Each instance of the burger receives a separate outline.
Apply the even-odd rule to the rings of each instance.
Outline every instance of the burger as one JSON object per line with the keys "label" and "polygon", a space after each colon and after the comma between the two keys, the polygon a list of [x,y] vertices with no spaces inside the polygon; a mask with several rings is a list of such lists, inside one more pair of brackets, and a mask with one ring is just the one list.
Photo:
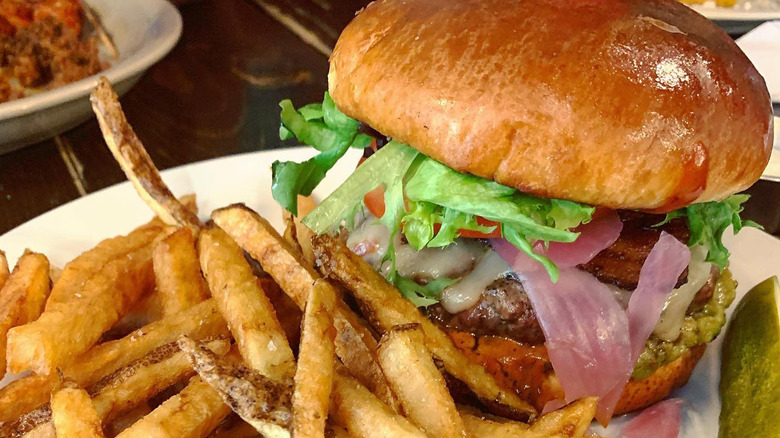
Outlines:
{"label": "burger", "polygon": [[764,81],[730,37],[703,16],[672,0],[378,0],[361,11],[341,34],[330,61],[329,90],[322,102],[297,108],[289,101],[282,102],[280,135],[313,146],[319,153],[306,162],[274,162],[272,195],[284,207],[296,214],[296,196],[309,194],[350,147],[365,149],[364,158],[343,184],[302,220],[317,233],[342,233],[349,247],[371,264],[450,335],[456,345],[540,411],[585,396],[600,396],[597,418],[605,424],[611,416],[651,405],[685,383],[708,343],[719,334],[736,291],[721,236],[728,227],[757,226],[738,217],[747,196],[738,194],[757,180],[768,161],[772,146],[771,102]]}

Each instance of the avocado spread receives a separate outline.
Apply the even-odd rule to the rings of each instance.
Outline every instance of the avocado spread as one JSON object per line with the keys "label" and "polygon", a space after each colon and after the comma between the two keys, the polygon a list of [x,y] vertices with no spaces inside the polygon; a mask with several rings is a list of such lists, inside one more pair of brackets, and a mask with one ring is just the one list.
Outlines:
{"label": "avocado spread", "polygon": [[721,273],[716,284],[712,297],[700,310],[685,316],[680,336],[674,341],[664,341],[658,338],[655,334],[651,334],[635,366],[632,376],[632,380],[640,380],[649,376],[657,369],[677,359],[694,346],[707,343],[714,339],[720,332],[726,321],[725,312],[728,307],[734,300],[736,291],[736,283],[728,269],[724,269]]}

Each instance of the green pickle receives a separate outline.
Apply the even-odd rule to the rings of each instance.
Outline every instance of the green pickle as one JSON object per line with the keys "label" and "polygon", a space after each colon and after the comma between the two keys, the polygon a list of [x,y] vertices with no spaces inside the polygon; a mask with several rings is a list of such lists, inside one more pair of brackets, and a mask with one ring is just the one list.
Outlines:
{"label": "green pickle", "polygon": [[727,330],[723,345],[721,369],[720,393],[721,405],[719,438],[759,437],[766,438],[780,437],[780,321],[778,317],[778,305],[780,290],[777,277],[772,277],[759,284],[749,291],[737,306]]}

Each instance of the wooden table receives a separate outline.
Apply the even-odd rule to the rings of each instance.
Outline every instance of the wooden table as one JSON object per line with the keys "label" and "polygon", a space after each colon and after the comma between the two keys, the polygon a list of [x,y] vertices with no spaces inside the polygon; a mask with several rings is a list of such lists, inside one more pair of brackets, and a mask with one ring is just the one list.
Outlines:
{"label": "wooden table", "polygon": [[[281,146],[278,134],[279,100],[290,98],[297,104],[320,101],[326,87],[327,57],[341,30],[368,0],[179,0],[179,7],[183,17],[184,29],[181,40],[171,54],[154,66],[122,100],[127,116],[158,167],[162,169],[211,158]],[[0,234],[59,205],[126,179],[105,146],[96,121],[92,120],[53,139],[0,156]],[[766,225],[769,231],[780,234],[780,185],[761,181],[748,191],[754,195],[747,207],[746,216]]]}

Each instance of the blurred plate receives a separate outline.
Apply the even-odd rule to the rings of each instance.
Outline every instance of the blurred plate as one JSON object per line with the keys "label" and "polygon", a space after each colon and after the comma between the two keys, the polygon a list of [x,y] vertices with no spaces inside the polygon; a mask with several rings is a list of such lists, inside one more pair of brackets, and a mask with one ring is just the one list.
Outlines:
{"label": "blurred plate", "polygon": [[761,179],[767,180],[775,182],[780,182],[780,117],[774,117],[774,140],[772,154],[768,165],[762,174]]}
{"label": "blurred plate", "polygon": [[[88,4],[99,13],[106,28],[112,35],[120,54],[119,60],[111,60],[111,67],[99,74],[107,77],[121,95],[129,90],[146,70],[164,56],[174,47],[180,36],[182,27],[181,17],[175,7],[164,0],[87,0]],[[75,126],[92,117],[88,94],[96,86],[98,74],[76,82],[20,99],[0,104],[0,154],[46,139]]]}
{"label": "blurred plate", "polygon": [[694,5],[688,5],[693,9],[709,19],[714,21],[728,32],[732,34],[739,34],[744,33],[755,27],[765,21],[780,19],[780,0],[737,0],[736,4],[732,7],[722,7],[716,6],[715,2],[711,0],[702,4]]}
{"label": "blurred plate", "polygon": [[[125,182],[69,203],[28,222],[0,237],[0,247],[7,252],[11,263],[27,248],[47,254],[54,266],[62,266],[71,259],[106,238],[126,233],[149,220],[153,215],[137,195],[129,183]],[[310,158],[316,151],[312,148],[295,148],[257,152],[196,163],[163,172],[163,177],[176,195],[196,193],[201,218],[206,219],[212,210],[236,202],[242,202],[266,217],[278,230],[282,230],[281,209],[270,196],[271,178],[270,166],[276,160],[289,160],[300,161]],[[718,388],[721,336],[710,345],[687,385],[672,395],[685,400],[685,416],[680,438],[717,437],[719,407]],[[780,240],[754,228],[745,228],[737,237],[726,232],[724,243],[732,252],[730,267],[738,284],[737,301],[743,296],[748,289],[771,275],[780,275]],[[339,161],[314,193],[315,199],[321,199],[336,188],[354,169],[362,154],[361,150],[351,149],[345,158]],[[618,418],[608,430],[602,432],[603,436],[615,437],[624,418]],[[17,377],[8,375],[0,384],[2,386]]]}

